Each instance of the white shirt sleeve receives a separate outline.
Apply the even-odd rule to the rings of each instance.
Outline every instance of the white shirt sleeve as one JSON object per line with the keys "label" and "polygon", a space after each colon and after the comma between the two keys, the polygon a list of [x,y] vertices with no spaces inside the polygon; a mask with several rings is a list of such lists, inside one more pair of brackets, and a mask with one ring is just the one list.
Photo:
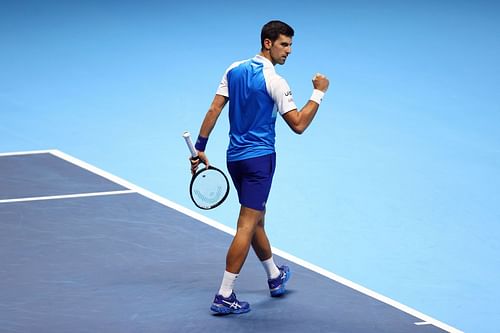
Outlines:
{"label": "white shirt sleeve", "polygon": [[227,97],[229,97],[228,85],[227,76],[228,72],[235,67],[244,62],[245,61],[237,61],[230,65],[226,70],[219,84],[218,88],[216,92],[217,95],[221,95]]}
{"label": "white shirt sleeve", "polygon": [[270,91],[269,92],[276,105],[278,112],[282,115],[292,110],[297,109],[297,107],[294,101],[292,93],[290,88],[286,80],[279,76],[275,76],[270,82],[269,87]]}
{"label": "white shirt sleeve", "polygon": [[227,69],[222,78],[217,89],[216,93],[217,95],[221,95],[227,97],[229,97],[228,87],[227,76],[229,69]]}

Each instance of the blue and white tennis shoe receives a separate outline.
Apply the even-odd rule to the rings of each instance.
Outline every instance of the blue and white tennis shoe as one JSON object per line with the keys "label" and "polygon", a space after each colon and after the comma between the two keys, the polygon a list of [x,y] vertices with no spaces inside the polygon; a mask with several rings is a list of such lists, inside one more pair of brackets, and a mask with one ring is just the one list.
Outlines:
{"label": "blue and white tennis shoe", "polygon": [[268,279],[268,283],[271,296],[272,297],[278,297],[282,295],[286,292],[285,286],[287,282],[291,276],[291,272],[288,266],[284,265],[281,266],[277,268],[280,270],[280,274],[277,278],[273,279]]}
{"label": "blue and white tennis shoe", "polygon": [[248,302],[240,301],[236,298],[234,291],[230,296],[226,298],[219,294],[215,296],[215,297],[210,309],[215,312],[221,314],[229,314],[233,313],[236,314],[240,314],[245,313],[250,311],[250,306]]}

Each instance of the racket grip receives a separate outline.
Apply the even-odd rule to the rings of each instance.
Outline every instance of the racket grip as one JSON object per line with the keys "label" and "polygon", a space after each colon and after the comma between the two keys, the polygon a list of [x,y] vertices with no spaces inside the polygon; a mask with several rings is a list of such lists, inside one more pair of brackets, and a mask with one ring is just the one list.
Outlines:
{"label": "racket grip", "polygon": [[186,131],[186,132],[183,133],[183,137],[185,140],[192,157],[192,158],[196,158],[198,155],[196,150],[192,142],[190,133]]}

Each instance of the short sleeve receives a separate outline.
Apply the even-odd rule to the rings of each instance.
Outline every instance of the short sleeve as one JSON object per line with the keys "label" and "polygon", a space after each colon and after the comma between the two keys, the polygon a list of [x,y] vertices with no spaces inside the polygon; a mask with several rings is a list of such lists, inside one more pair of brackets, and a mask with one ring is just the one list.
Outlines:
{"label": "short sleeve", "polygon": [[230,97],[229,96],[228,86],[227,75],[229,68],[224,74],[220,82],[216,92],[217,95],[221,95],[226,97]]}
{"label": "short sleeve", "polygon": [[274,101],[277,108],[278,112],[282,115],[292,110],[297,109],[291,90],[286,80],[278,76],[276,76],[270,83],[270,92],[271,96]]}
{"label": "short sleeve", "polygon": [[245,61],[239,61],[231,64],[226,70],[219,84],[218,88],[216,92],[217,95],[221,95],[229,98],[229,93],[227,76],[228,72],[240,64],[244,62]]}

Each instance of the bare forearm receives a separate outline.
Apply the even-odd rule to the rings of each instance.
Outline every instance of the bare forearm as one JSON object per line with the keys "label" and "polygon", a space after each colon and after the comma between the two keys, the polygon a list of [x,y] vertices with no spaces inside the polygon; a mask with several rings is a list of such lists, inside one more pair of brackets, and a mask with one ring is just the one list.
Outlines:
{"label": "bare forearm", "polygon": [[200,130],[199,135],[203,137],[208,138],[213,129],[214,128],[220,113],[215,110],[211,108],[207,111],[207,112],[201,126]]}
{"label": "bare forearm", "polygon": [[328,88],[329,84],[329,80],[324,76],[320,74],[316,74],[313,79],[313,85],[314,89],[310,99],[309,100],[300,111],[292,110],[284,114],[284,118],[287,123],[294,132],[298,134],[302,134],[308,127],[310,125],[316,114],[323,98],[324,94]]}
{"label": "bare forearm", "polygon": [[199,135],[203,137],[208,138],[213,129],[222,110],[227,102],[227,97],[222,96],[220,95],[216,95],[207,112],[201,126],[200,130]]}
{"label": "bare forearm", "polygon": [[309,100],[300,111],[294,110],[288,112],[283,116],[285,120],[293,131],[298,134],[302,134],[312,122],[318,110],[319,106],[315,101]]}
{"label": "bare forearm", "polygon": [[191,170],[194,175],[201,160],[208,168],[209,164],[208,159],[204,151],[210,134],[214,128],[218,118],[221,112],[228,100],[228,98],[224,96],[220,95],[215,95],[214,99],[207,112],[201,126],[198,139],[195,147],[198,152],[199,159],[195,159],[191,161]]}
{"label": "bare forearm", "polygon": [[298,119],[299,119],[297,126],[297,132],[299,133],[303,133],[311,123],[313,120],[318,110],[319,106],[318,104],[310,100],[309,100],[304,106],[298,114],[299,115]]}

